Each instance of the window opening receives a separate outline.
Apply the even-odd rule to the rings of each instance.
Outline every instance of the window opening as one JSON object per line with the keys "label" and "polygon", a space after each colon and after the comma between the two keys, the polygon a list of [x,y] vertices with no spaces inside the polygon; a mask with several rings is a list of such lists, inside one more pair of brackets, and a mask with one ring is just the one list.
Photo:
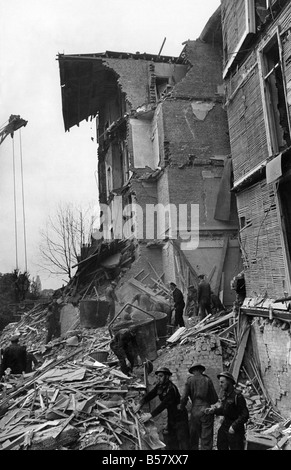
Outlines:
{"label": "window opening", "polygon": [[273,154],[278,153],[287,148],[291,145],[289,124],[285,94],[279,47],[277,35],[263,51],[263,78],[265,87],[266,101],[270,128],[272,151]]}
{"label": "window opening", "polygon": [[158,100],[163,97],[163,95],[167,90],[167,89],[169,82],[169,78],[167,77],[156,77],[156,86],[157,98]]}
{"label": "window opening", "polygon": [[268,11],[269,5],[269,1],[267,0],[255,0],[255,8],[256,22],[256,26],[257,30],[261,30],[262,29],[262,25],[266,22],[266,20],[269,15],[269,9]]}

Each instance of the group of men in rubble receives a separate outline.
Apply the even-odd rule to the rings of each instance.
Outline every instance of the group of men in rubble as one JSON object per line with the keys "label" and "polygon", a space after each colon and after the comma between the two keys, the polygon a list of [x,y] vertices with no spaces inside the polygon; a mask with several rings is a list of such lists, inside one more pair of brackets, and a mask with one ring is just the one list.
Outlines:
{"label": "group of men in rubble", "polygon": [[[205,374],[205,368],[203,364],[195,363],[189,370],[190,376],[185,383],[182,395],[170,378],[173,373],[166,367],[160,367],[155,372],[157,383],[142,399],[135,409],[136,413],[157,396],[160,402],[150,413],[145,413],[140,416],[140,420],[144,423],[160,414],[163,410],[167,410],[168,415],[166,441],[168,450],[212,450],[214,433],[214,415],[220,415],[224,417],[217,434],[217,450],[244,450],[245,424],[249,418],[249,414],[244,396],[235,388],[236,381],[230,373],[225,371],[217,375],[221,390],[221,394],[219,399],[211,378]],[[218,311],[225,310],[224,306],[215,297],[204,275],[199,275],[198,290],[193,286],[189,286],[186,304],[182,293],[174,282],[170,283],[174,315],[174,327],[184,326],[183,314],[186,305],[186,316],[198,316],[201,320],[207,315],[213,313],[213,307]],[[126,312],[123,317],[126,325],[116,331],[110,343],[110,347],[117,357],[122,371],[127,375],[131,373],[134,367],[138,352],[135,326],[130,313]],[[13,374],[20,374],[32,371],[32,364],[36,362],[32,354],[26,351],[26,347],[19,344],[19,336],[15,336],[11,338],[11,345],[2,351],[2,356],[0,372],[0,380],[9,371]],[[47,329],[46,344],[54,337],[60,337],[60,307],[58,302],[54,299],[47,309]],[[112,282],[106,292],[109,302],[108,326],[115,317],[115,304],[118,300],[115,291],[116,283]],[[155,302],[138,295],[132,300],[150,311],[159,308]],[[169,324],[171,320],[172,307],[170,308]],[[145,301],[150,302],[143,305]]]}
{"label": "group of men in rubble", "polygon": [[[170,305],[154,300],[147,294],[136,294],[131,301],[131,305],[136,303],[140,309],[150,312],[155,310],[165,312],[168,318],[168,324],[171,325],[172,321],[172,311],[174,311],[174,328],[186,326],[183,318],[185,306],[186,308],[185,314],[190,318],[195,316],[201,320],[208,314],[226,310],[224,306],[216,295],[212,291],[209,283],[203,274],[198,276],[199,281],[197,290],[194,286],[189,286],[187,299],[185,304],[183,293],[173,281],[169,283],[171,294]],[[110,344],[111,349],[117,357],[120,365],[121,371],[127,375],[132,373],[138,353],[138,346],[136,340],[136,328],[134,323],[130,314],[132,308],[128,307],[123,319],[124,325],[114,334]],[[105,292],[109,307],[108,323],[109,327],[115,318],[115,302],[120,303],[116,295],[115,290],[117,283],[113,280],[107,288]]]}
{"label": "group of men in rubble", "polygon": [[[191,376],[187,379],[181,396],[177,387],[171,380],[171,371],[165,367],[158,368],[155,373],[157,380],[156,384],[142,399],[139,405],[135,409],[135,413],[156,397],[160,398],[159,403],[150,413],[141,414],[140,421],[145,422],[159,415],[163,410],[167,410],[168,417],[166,442],[168,450],[212,450],[214,435],[214,415],[220,415],[224,417],[217,434],[217,450],[244,450],[245,424],[249,418],[249,414],[245,400],[241,392],[235,389],[236,381],[230,373],[225,371],[218,374],[221,393],[219,399],[212,381],[204,372],[206,367],[202,364],[194,364],[189,370]],[[172,296],[172,306],[168,320],[170,324],[172,309],[174,310],[174,327],[185,326],[183,315],[190,317],[197,316],[200,321],[208,315],[227,310],[212,290],[204,275],[200,275],[197,289],[193,286],[189,286],[187,299],[185,303],[183,294],[174,282],[169,283]],[[110,344],[111,348],[118,358],[122,372],[128,375],[132,372],[138,352],[135,334],[135,328],[130,313],[125,313],[124,318],[125,324],[115,334]],[[136,302],[142,308],[148,311],[158,309],[154,302],[148,295],[138,294],[132,299],[132,303]],[[190,413],[188,414],[190,401]]]}
{"label": "group of men in rubble", "polygon": [[[167,428],[164,436],[167,450],[212,450],[214,442],[214,415],[224,417],[217,432],[216,440],[217,450],[244,450],[245,444],[245,424],[250,416],[243,394],[235,388],[236,382],[231,373],[224,371],[217,375],[220,385],[221,393],[219,399],[211,378],[204,373],[206,367],[202,364],[196,363],[188,370],[191,375],[187,380],[181,396],[176,385],[170,379],[172,372],[166,367],[161,367],[156,370],[157,383],[149,392],[145,394],[133,411],[137,412],[157,396],[160,403],[149,413],[141,414],[140,421],[144,423],[160,414],[163,410],[167,410]],[[190,398],[190,411],[188,416],[187,405]]]}

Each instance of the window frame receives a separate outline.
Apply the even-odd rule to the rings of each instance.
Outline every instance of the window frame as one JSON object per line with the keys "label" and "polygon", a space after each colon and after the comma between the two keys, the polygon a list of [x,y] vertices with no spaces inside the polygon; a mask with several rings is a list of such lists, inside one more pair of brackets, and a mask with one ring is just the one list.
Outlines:
{"label": "window frame", "polygon": [[[284,68],[282,54],[282,48],[279,27],[277,27],[275,32],[270,37],[268,41],[257,50],[257,60],[258,66],[262,101],[267,140],[268,154],[270,156],[278,155],[280,152],[279,145],[278,130],[277,132],[278,124],[276,121],[275,113],[273,104],[272,93],[270,90],[270,83],[267,81],[277,68],[280,67],[282,76],[282,80],[287,118],[289,130],[289,134],[291,137],[291,127],[290,118],[287,105],[287,101],[286,84],[284,72]],[[278,50],[279,60],[266,74],[266,52],[277,42]]]}
{"label": "window frame", "polygon": [[231,56],[223,70],[223,79],[225,79],[230,70],[232,65],[238,54],[241,50],[249,34],[256,33],[255,5],[255,0],[244,0],[245,8],[245,30],[241,38],[238,43],[234,47],[235,52],[230,53]]}

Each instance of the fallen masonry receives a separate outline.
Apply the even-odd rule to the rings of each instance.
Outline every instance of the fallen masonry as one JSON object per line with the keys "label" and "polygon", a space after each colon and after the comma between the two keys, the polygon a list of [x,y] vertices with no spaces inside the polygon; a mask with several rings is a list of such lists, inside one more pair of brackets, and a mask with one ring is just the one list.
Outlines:
{"label": "fallen masonry", "polygon": [[[120,371],[117,359],[109,347],[111,337],[107,326],[92,328],[82,327],[80,321],[80,308],[69,299],[63,299],[68,315],[74,311],[73,320],[60,337],[45,345],[45,320],[47,304],[37,304],[29,311],[23,314],[19,322],[7,324],[1,335],[1,348],[7,345],[12,334],[19,332],[23,341],[38,360],[38,365],[29,373],[19,376],[8,375],[1,384],[0,403],[0,450],[6,450],[163,450],[165,446],[163,430],[165,422],[163,414],[157,419],[141,423],[142,412],[134,413],[134,406],[155,379],[154,372],[145,373],[144,363],[137,363],[132,376],[127,376]],[[194,318],[186,319],[188,325],[173,332],[170,327],[166,338],[158,347],[156,358],[152,361],[154,370],[161,365],[168,367],[173,371],[173,380],[181,390],[189,367],[197,360],[203,360],[207,365],[207,369],[214,378],[221,369],[231,371],[237,380],[237,386],[245,396],[250,413],[247,429],[246,450],[259,449],[287,450],[291,448],[291,419],[281,415],[270,400],[255,357],[248,355],[251,323],[236,311],[232,310],[211,315],[199,322]],[[107,464],[119,464],[121,457],[111,454]],[[142,289],[142,284],[132,280],[130,284]],[[147,287],[143,288],[150,294],[154,293]],[[133,465],[129,459],[126,464]]]}

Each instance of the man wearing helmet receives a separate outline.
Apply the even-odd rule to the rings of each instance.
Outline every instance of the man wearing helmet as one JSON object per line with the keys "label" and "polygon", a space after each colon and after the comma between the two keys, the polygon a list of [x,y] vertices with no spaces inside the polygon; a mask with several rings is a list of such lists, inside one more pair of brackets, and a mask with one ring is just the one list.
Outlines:
{"label": "man wearing helmet", "polygon": [[205,415],[204,410],[217,402],[218,397],[212,381],[208,376],[204,374],[205,366],[199,363],[195,363],[190,367],[189,372],[192,375],[187,379],[181,399],[181,409],[185,409],[189,398],[190,398],[191,402],[190,431],[190,440],[191,450],[199,450],[199,442],[201,450],[212,450],[213,444],[213,438],[214,416],[210,415]]}
{"label": "man wearing helmet", "polygon": [[154,417],[160,414],[163,410],[167,409],[168,415],[168,421],[167,425],[168,437],[167,450],[189,450],[189,438],[188,415],[187,410],[179,410],[178,406],[180,403],[180,394],[175,384],[170,380],[171,372],[167,367],[161,367],[155,371],[157,378],[157,385],[144,396],[135,410],[137,412],[142,406],[158,396],[160,400],[160,404],[150,413],[147,413],[142,416],[141,421],[145,422]]}
{"label": "man wearing helmet", "polygon": [[239,392],[235,390],[236,381],[230,372],[225,371],[217,375],[219,380],[222,393],[218,402],[214,405],[206,410],[205,411],[206,414],[211,414],[220,415],[224,417],[221,425],[218,431],[217,438],[217,450],[244,450],[245,430],[245,423],[248,421],[249,413],[244,396]]}

